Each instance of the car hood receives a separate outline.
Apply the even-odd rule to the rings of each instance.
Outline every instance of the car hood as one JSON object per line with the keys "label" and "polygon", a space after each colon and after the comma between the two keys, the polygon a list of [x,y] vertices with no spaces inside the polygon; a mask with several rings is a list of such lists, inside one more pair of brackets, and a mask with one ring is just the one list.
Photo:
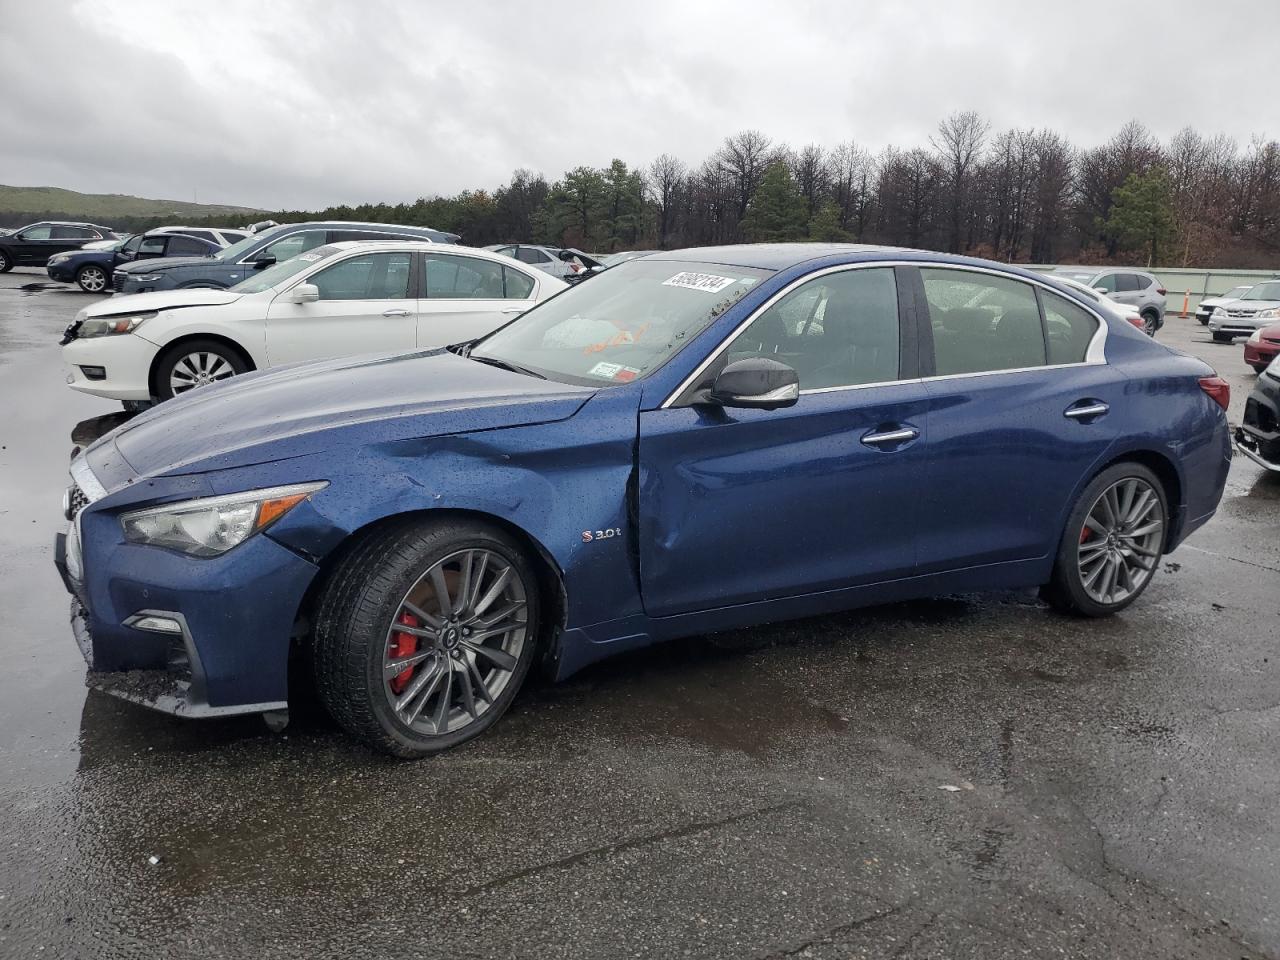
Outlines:
{"label": "car hood", "polygon": [[117,268],[119,272],[148,274],[154,272],[186,266],[206,266],[217,258],[211,255],[204,257],[175,257],[153,258],[135,261]]}
{"label": "car hood", "polygon": [[240,300],[244,294],[223,290],[197,288],[115,296],[96,302],[80,311],[76,318],[107,316],[155,312],[183,307],[210,306],[222,306]]}
{"label": "car hood", "polygon": [[535,424],[569,418],[596,392],[592,389],[548,381],[500,369],[441,350],[307,362],[246,375],[157,405],[104,437],[139,476],[175,475],[246,466],[323,452],[336,455],[337,448]]}
{"label": "car hood", "polygon": [[1280,307],[1280,301],[1272,300],[1234,300],[1222,304],[1223,307],[1232,311],[1246,311],[1252,313],[1273,309]]}

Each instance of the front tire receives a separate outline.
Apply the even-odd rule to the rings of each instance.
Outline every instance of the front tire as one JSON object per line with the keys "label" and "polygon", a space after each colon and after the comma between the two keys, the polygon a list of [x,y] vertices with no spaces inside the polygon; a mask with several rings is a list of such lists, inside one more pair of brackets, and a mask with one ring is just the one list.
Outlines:
{"label": "front tire", "polygon": [[12,259],[6,251],[0,250],[0,273],[6,273],[12,270],[14,263]]}
{"label": "front tire", "polygon": [[107,274],[100,266],[92,265],[86,265],[78,270],[75,276],[75,282],[84,292],[92,294],[101,293],[107,287],[108,281]]}
{"label": "front tire", "polygon": [[1138,463],[1120,463],[1101,472],[1082,492],[1068,519],[1055,560],[1051,581],[1044,589],[1043,596],[1058,610],[1088,617],[1107,617],[1127,607],[1146,589],[1160,562],[1168,526],[1168,507],[1163,487],[1158,477],[1148,468]]}
{"label": "front tire", "polygon": [[249,367],[239,354],[224,343],[207,339],[194,339],[175,344],[163,354],[157,364],[154,383],[155,395],[163,401],[197,388],[221,381],[245,372]]}
{"label": "front tire", "polygon": [[1212,337],[1213,341],[1219,343],[1231,343],[1234,338],[1230,333],[1213,332]]}
{"label": "front tire", "polygon": [[535,572],[520,547],[502,532],[477,522],[420,520],[394,528],[375,530],[361,540],[338,565],[322,594],[316,619],[314,642],[317,689],[328,711],[345,730],[375,748],[400,758],[416,758],[454,747],[486,731],[510,707],[533,662],[539,626],[540,600]]}

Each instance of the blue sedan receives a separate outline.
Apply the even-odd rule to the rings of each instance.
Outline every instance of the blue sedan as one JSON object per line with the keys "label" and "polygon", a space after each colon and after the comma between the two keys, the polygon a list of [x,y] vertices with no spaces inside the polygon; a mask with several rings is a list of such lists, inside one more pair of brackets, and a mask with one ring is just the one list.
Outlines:
{"label": "blue sedan", "polygon": [[1203,362],[1170,350],[1049,278],[997,263],[905,250],[839,245],[763,245],[670,251],[620,265],[539,305],[486,338],[436,351],[316,362],[245,375],[162,404],[111,432],[73,461],[65,509],[71,526],[55,547],[92,686],[186,717],[286,710],[292,657],[311,664],[320,697],[346,730],[392,755],[417,756],[456,745],[488,729],[508,708],[535,660],[561,678],[600,658],[672,638],[953,591],[1039,587],[1049,604],[1078,616],[1113,615],[1141,596],[1165,555],[1216,512],[1230,460],[1226,384]]}

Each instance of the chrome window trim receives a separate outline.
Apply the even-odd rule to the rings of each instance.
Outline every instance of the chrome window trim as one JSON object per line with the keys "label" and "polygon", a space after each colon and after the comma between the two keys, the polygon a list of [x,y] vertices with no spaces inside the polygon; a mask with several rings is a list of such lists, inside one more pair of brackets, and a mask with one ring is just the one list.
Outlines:
{"label": "chrome window trim", "polygon": [[953,374],[819,388],[800,389],[802,395],[890,386],[904,384],[1068,368],[1105,364],[1105,347],[1107,328],[1105,318],[1091,307],[1065,296],[1063,291],[1038,279],[1017,276],[998,269],[960,264],[899,260],[883,260],[833,266],[807,274],[793,281],[762,304],[720,342],[709,354],[664,400],[657,409],[668,409],[705,371],[750,324],[782,298],[800,286],[822,276],[847,270],[910,266],[920,269],[950,269],[973,273],[983,273],[1041,288],[1085,310],[1097,321],[1097,327],[1088,347],[1084,361],[1070,363]]}

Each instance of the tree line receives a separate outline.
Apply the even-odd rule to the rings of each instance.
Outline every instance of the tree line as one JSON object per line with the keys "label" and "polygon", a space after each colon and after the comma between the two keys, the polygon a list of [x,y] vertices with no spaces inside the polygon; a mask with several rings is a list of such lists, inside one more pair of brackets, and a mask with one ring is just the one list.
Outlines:
{"label": "tree line", "polygon": [[[425,225],[456,233],[471,245],[516,241],[575,247],[592,252],[790,240],[851,241],[933,249],[1017,262],[1121,262],[1163,266],[1280,267],[1280,143],[1260,137],[1243,146],[1223,135],[1207,137],[1187,127],[1163,144],[1138,121],[1130,121],[1102,145],[1081,149],[1053,130],[1015,128],[996,132],[977,112],[963,111],[944,118],[924,146],[871,151],[852,141],[829,147],[813,144],[795,148],[754,129],[733,134],[697,166],[666,152],[642,167],[615,158],[606,168],[577,166],[555,181],[523,168],[496,190],[476,189],[399,204],[373,204],[275,212],[275,220],[340,219]],[[130,223],[135,229],[158,221]]]}

